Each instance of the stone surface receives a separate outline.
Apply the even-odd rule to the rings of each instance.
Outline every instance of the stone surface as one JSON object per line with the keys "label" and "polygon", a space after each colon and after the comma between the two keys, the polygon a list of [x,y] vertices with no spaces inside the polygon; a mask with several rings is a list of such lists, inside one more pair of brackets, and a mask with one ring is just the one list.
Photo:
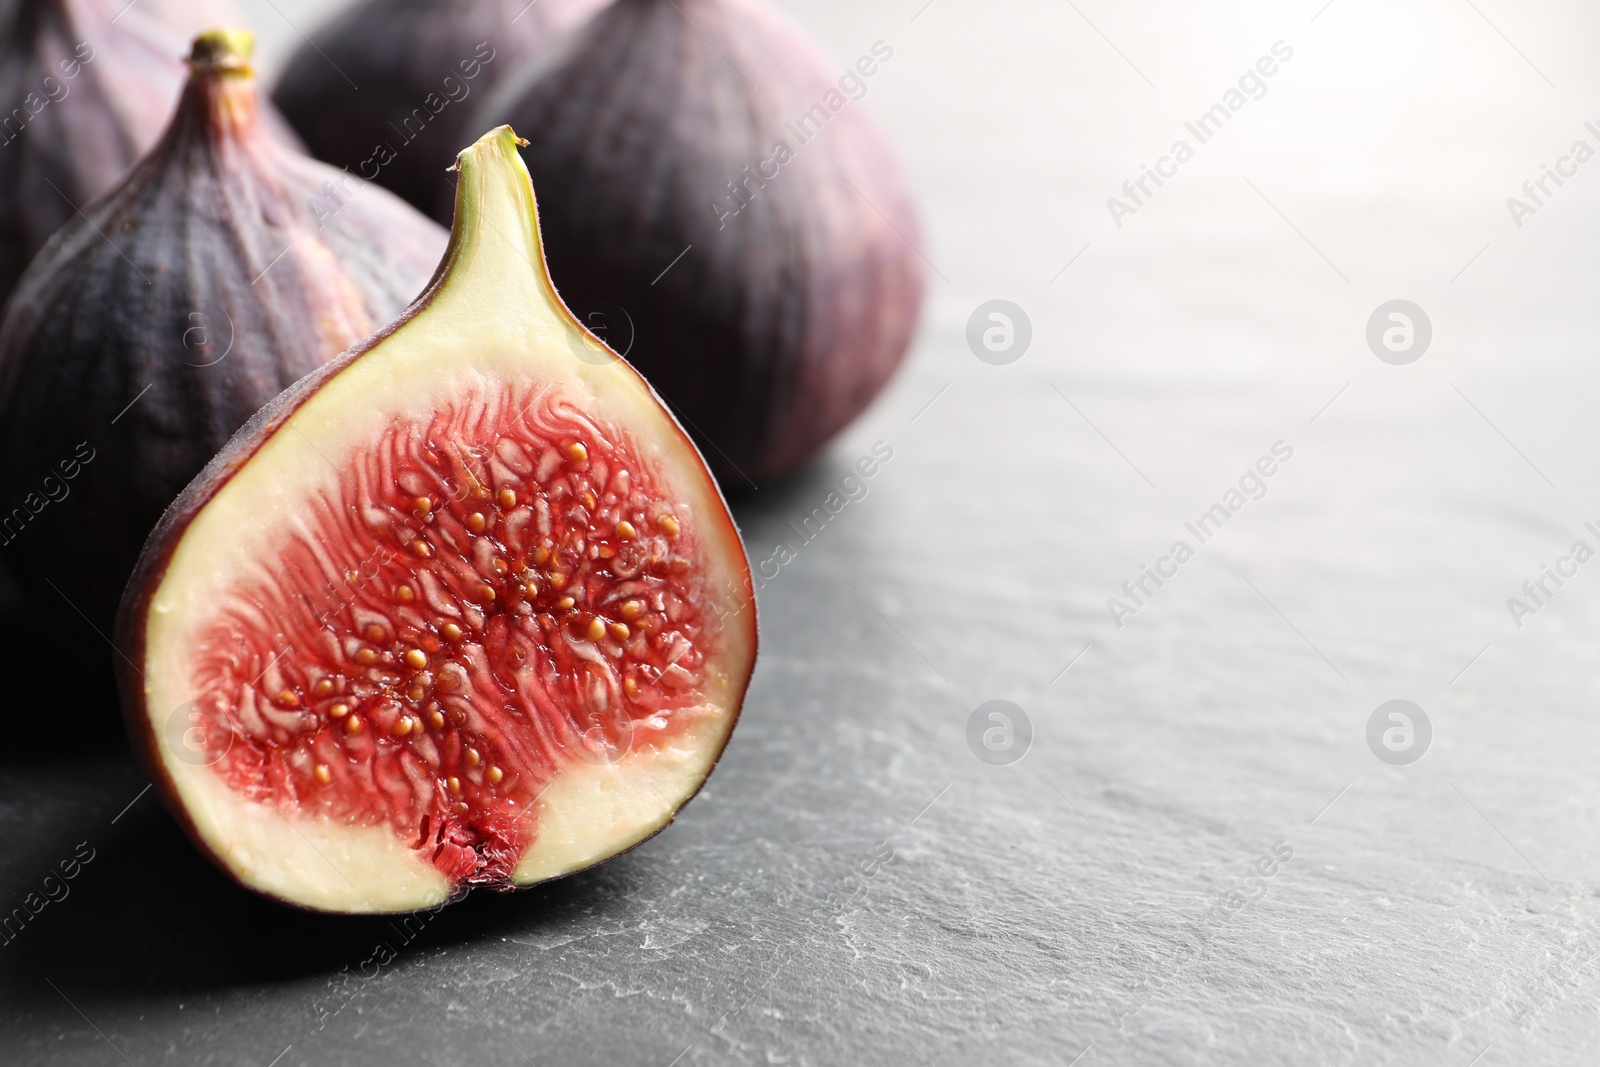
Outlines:
{"label": "stone surface", "polygon": [[[423,924],[300,915],[238,891],[193,854],[112,743],[83,763],[23,724],[0,757],[0,908],[18,906],[83,841],[95,858],[0,954],[0,1060],[44,1064],[433,1064],[1008,1063],[1568,1064],[1588,1062],[1597,1041],[1597,927],[1600,569],[1585,565],[1533,614],[1514,621],[1506,602],[1581,539],[1600,550],[1594,346],[1600,165],[1583,166],[1517,227],[1505,201],[1582,138],[1599,78],[1587,51],[1600,15],[1574,1],[1398,9],[1375,0],[1269,4],[848,3],[789,4],[844,65],[882,38],[895,49],[865,97],[898,139],[926,209],[931,295],[914,359],[881,403],[800,479],[736,502],[755,563],[794,550],[761,591],[763,654],[740,728],[708,790],[659,838],[596,871],[516,896],[478,895]],[[1008,366],[980,362],[965,341],[969,315],[990,299],[1010,299],[1031,317],[1032,347]],[[1390,299],[1414,300],[1434,327],[1429,351],[1400,367],[1368,349],[1367,318]],[[1399,767],[1368,748],[1368,718],[1389,699],[1414,700],[1433,728],[1425,757]],[[1031,750],[1006,766],[980,760],[969,746],[969,717],[989,700],[1013,701],[1032,724]],[[1281,39],[1294,53],[1204,145],[1185,129]],[[1205,544],[1187,528],[1279,442],[1294,451]],[[1182,137],[1195,155],[1117,227],[1105,201]],[[894,456],[810,542],[801,525],[878,439]],[[1195,553],[1119,628],[1106,604],[1182,538]],[[7,712],[92,723],[103,710],[58,687]],[[269,55],[281,55],[293,32],[260,4]],[[13,604],[3,632],[25,643],[29,613]],[[306,25],[313,5],[280,6]]]}

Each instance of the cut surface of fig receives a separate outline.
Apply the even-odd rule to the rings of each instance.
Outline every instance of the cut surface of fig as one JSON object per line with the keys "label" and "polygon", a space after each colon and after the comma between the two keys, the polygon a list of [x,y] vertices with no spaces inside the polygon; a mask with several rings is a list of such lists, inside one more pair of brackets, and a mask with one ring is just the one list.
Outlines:
{"label": "cut surface of fig", "polygon": [[393,327],[297,384],[254,419],[177,501],[151,539],[124,600],[117,636],[130,729],[165,796],[198,843],[243,884],[303,907],[347,912],[411,910],[444,901],[471,885],[522,886],[591,866],[659,831],[704,782],[728,738],[753,666],[756,642],[750,575],[734,525],[699,454],[635,372],[579,327],[558,300],[542,266],[532,194],[510,130],[501,127],[462,154],[456,226],[445,262],[428,291]]}

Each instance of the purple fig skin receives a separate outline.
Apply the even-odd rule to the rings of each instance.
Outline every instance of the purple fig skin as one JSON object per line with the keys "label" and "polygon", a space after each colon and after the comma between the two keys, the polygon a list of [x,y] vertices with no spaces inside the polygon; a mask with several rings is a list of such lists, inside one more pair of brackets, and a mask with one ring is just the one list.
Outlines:
{"label": "purple fig skin", "polygon": [[[316,32],[289,60],[272,98],[315,157],[379,183],[425,213],[434,214],[451,185],[444,176],[458,149],[480,130],[468,121],[476,101],[531,57],[605,5],[602,0],[436,0],[363,0]],[[448,204],[438,221],[449,222]]]}
{"label": "purple fig skin", "polygon": [[[632,345],[608,338],[663,396],[691,430],[727,490],[778,478],[810,457],[875,399],[902,359],[918,319],[923,283],[917,219],[898,165],[864,104],[839,94],[842,63],[829,62],[785,19],[752,0],[620,0],[593,18],[546,68],[497,91],[478,114],[477,127],[507,122],[531,138],[524,157],[541,196],[547,256],[562,298],[595,328],[631,329]],[[793,125],[816,108],[827,119],[802,142]],[[787,163],[774,161],[779,141],[792,153]]]}
{"label": "purple fig skin", "polygon": [[59,605],[59,593],[104,632],[143,543],[168,504],[242,424],[276,393],[392,318],[425,286],[446,244],[446,231],[386,192],[302,156],[264,130],[243,31],[215,31],[198,39],[181,102],[161,142],[115,190],[54,236],[24,274],[0,326],[0,541],[15,576],[40,599]]}
{"label": "purple fig skin", "polygon": [[187,0],[127,5],[125,0],[11,0],[0,4],[0,100],[13,109],[0,115],[0,299],[10,292],[27,263],[51,235],[90,201],[110,189],[153,144],[170,116],[187,72],[180,58],[188,37],[206,24],[217,25],[218,5]]}

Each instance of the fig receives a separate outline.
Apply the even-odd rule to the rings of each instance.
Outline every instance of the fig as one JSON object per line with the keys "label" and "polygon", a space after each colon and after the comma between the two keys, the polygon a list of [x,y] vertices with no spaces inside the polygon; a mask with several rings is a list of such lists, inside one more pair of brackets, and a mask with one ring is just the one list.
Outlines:
{"label": "fig", "polygon": [[10,292],[21,272],[50,235],[92,199],[110,189],[156,141],[182,88],[185,73],[181,58],[183,42],[204,24],[218,25],[213,5],[181,0],[129,4],[124,0],[11,0],[0,4],[0,97],[10,109],[0,119],[0,190],[0,299]]}
{"label": "fig", "polygon": [[[598,9],[603,0],[363,0],[318,30],[291,58],[274,92],[274,101],[316,157],[379,183],[430,215],[440,209],[445,170],[471,128],[469,98],[484,93],[527,58]],[[448,222],[448,203],[440,217]]]}
{"label": "fig", "polygon": [[749,0],[619,0],[589,21],[559,53],[485,101],[480,123],[508,122],[534,139],[525,159],[545,205],[545,241],[557,288],[592,324],[632,339],[626,354],[697,436],[724,485],[756,484],[778,477],[808,458],[867,406],[885,384],[905,353],[918,316],[923,282],[916,217],[896,161],[877,127],[856,100],[894,50],[882,41],[840,76],[786,20]]}
{"label": "fig", "polygon": [[448,253],[425,293],[391,325],[286,390],[252,419],[171,506],[146,546],[121,606],[116,632],[121,690],[132,738],[166,799],[197,844],[242,885],[309,910],[391,913],[436,905],[477,886],[509,889],[561,876],[603,861],[660,831],[703,784],[728,740],[753,668],[757,639],[750,571],[733,520],[701,455],[637,373],[580,326],[556,294],[543,260],[533,191],[510,127],[497,128],[460,154],[456,212]]}
{"label": "fig", "polygon": [[193,69],[165,135],[117,188],[54,236],[24,274],[0,324],[0,521],[0,538],[15,576],[42,599],[59,605],[59,593],[103,631],[108,629],[142,543],[170,502],[241,425],[273,395],[392,318],[425,286],[446,242],[446,231],[395,197],[288,148],[263,130],[246,31],[218,30],[197,37],[188,65]]}

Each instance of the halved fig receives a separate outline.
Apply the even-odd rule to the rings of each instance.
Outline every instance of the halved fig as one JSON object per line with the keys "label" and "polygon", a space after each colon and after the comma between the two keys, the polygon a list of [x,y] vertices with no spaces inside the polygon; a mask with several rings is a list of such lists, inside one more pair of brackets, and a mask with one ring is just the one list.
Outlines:
{"label": "halved fig", "polygon": [[301,907],[338,912],[393,912],[435,905],[477,884],[507,889],[561,876],[609,858],[658,832],[699,789],[728,741],[753,667],[757,635],[749,568],[732,519],[699,453],[640,376],[580,326],[558,298],[543,260],[532,188],[510,127],[497,128],[461,154],[455,225],[444,261],[425,293],[392,326],[303,379],[255,416],[175,502],[151,537],[123,600],[117,631],[124,712],[153,778],[198,845],[243,885]]}

